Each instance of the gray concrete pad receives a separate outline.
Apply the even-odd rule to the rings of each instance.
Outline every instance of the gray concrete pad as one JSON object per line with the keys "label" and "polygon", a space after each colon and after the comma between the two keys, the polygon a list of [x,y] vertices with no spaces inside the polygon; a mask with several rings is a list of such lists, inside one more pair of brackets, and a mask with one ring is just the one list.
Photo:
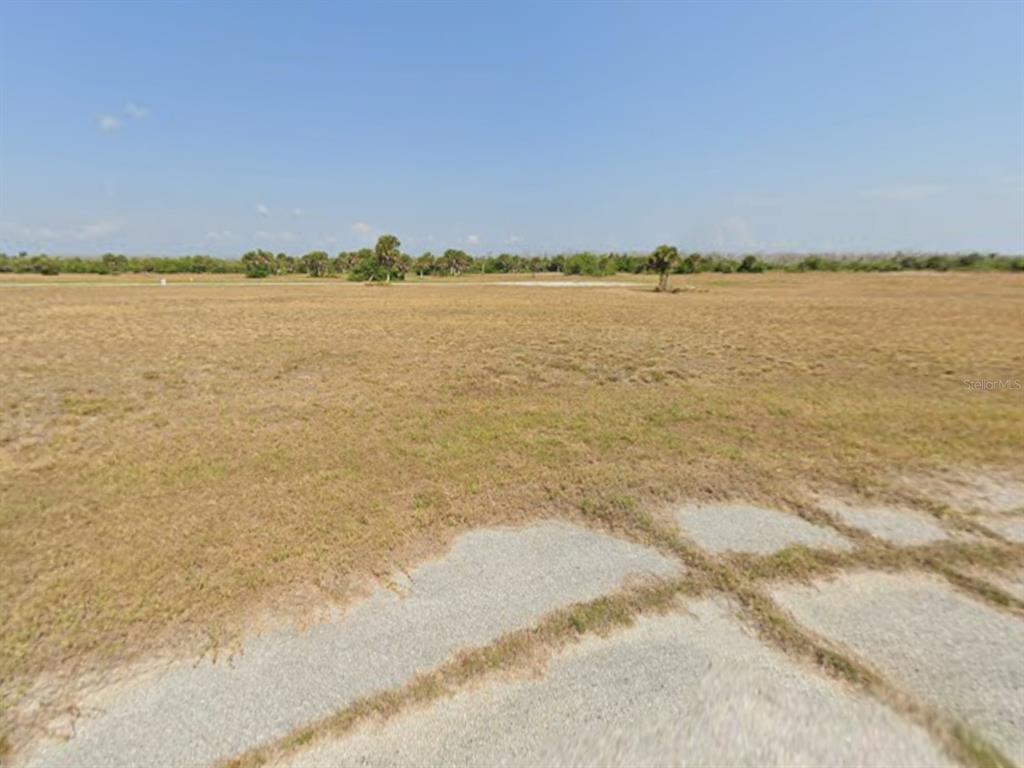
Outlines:
{"label": "gray concrete pad", "polygon": [[[612,591],[633,575],[677,575],[679,563],[647,549],[573,525],[548,521],[520,529],[479,530],[462,535],[444,558],[421,566],[411,572],[403,597],[382,588],[343,613],[306,631],[281,630],[249,640],[231,664],[185,661],[171,665],[164,673],[121,688],[96,716],[79,719],[75,737],[65,743],[43,742],[28,759],[28,765],[94,768],[109,766],[202,766],[286,734],[293,728],[342,708],[361,696],[402,685],[419,672],[434,668],[460,649],[489,643],[505,632],[526,626],[554,609]],[[83,701],[83,712],[94,708]]]}
{"label": "gray concrete pad", "polygon": [[1005,516],[997,517],[991,516],[981,518],[979,521],[994,532],[1002,536],[1007,540],[1019,543],[1024,543],[1024,517],[1010,516]]}
{"label": "gray concrete pad", "polygon": [[495,682],[379,723],[365,724],[346,737],[318,744],[286,761],[288,768],[341,768],[345,766],[524,766],[773,766],[945,766],[951,763],[921,728],[907,722],[876,701],[863,698],[761,644],[745,630],[722,603],[707,601],[692,605],[690,615],[676,614],[641,619],[635,626],[606,638],[590,638],[557,654],[542,678]]}
{"label": "gray concrete pad", "polygon": [[904,482],[913,489],[926,495],[933,500],[961,510],[986,514],[1001,514],[1024,510],[1024,480],[1005,471],[993,470],[982,471],[952,470],[940,475],[931,475],[905,478]]}
{"label": "gray concrete pad", "polygon": [[867,532],[890,543],[901,546],[911,546],[931,543],[949,538],[949,533],[933,518],[927,514],[908,509],[873,505],[853,504],[836,499],[820,499],[818,503],[823,510],[840,518],[843,522]]}
{"label": "gray concrete pad", "polygon": [[808,547],[848,550],[852,545],[836,531],[812,524],[794,515],[772,510],[738,504],[688,506],[677,511],[676,520],[683,533],[703,548],[715,552],[747,552],[761,554],[769,554],[792,545],[804,545]]}
{"label": "gray concrete pad", "polygon": [[1019,764],[1024,762],[1024,621],[986,606],[950,588],[945,582],[928,576],[858,572],[813,586],[785,586],[774,589],[774,596],[801,624],[843,645],[903,690],[963,720]]}

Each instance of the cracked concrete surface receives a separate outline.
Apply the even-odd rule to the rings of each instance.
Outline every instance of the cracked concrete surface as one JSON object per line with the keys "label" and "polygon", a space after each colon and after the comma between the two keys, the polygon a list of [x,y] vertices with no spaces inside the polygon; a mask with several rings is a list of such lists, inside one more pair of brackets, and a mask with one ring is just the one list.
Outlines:
{"label": "cracked concrete surface", "polygon": [[811,586],[784,585],[773,590],[773,597],[803,625],[847,647],[864,662],[877,669],[899,687],[960,718],[998,746],[1016,763],[1024,762],[1024,622],[963,595],[938,578],[920,575],[856,572]]}
{"label": "cracked concrete surface", "polygon": [[418,567],[410,575],[403,598],[383,588],[331,620],[305,631],[283,630],[252,639],[233,663],[175,663],[161,675],[124,687],[104,711],[76,723],[76,736],[68,742],[44,741],[28,760],[30,768],[110,768],[205,765],[286,734],[289,730],[349,704],[358,697],[401,685],[419,672],[434,668],[462,647],[483,645],[511,630],[526,626],[550,611],[612,591],[632,577],[677,575],[678,563],[648,549],[573,525],[548,521],[519,529],[479,530],[462,535],[444,558]]}
{"label": "cracked concrete surface", "polygon": [[557,654],[543,677],[495,684],[466,692],[385,722],[367,724],[346,738],[322,743],[284,763],[290,768],[341,768],[345,766],[614,766],[660,765],[799,766],[951,766],[924,730],[905,721],[885,707],[805,669],[751,637],[723,601],[701,601],[681,613],[640,619],[634,626],[607,639],[590,638]]}
{"label": "cracked concrete surface", "polygon": [[[888,707],[761,642],[736,618],[729,600],[720,594],[638,622],[607,637],[587,636],[556,651],[546,671],[491,679],[381,722],[364,721],[352,733],[285,756],[292,768],[355,765],[871,765],[944,766],[951,762],[929,733]],[[510,631],[528,627],[559,608],[605,595],[636,579],[686,576],[681,563],[656,551],[568,523],[548,521],[518,528],[474,530],[459,537],[446,555],[396,579],[396,590],[382,588],[306,631],[287,628],[249,639],[231,663],[181,661],[99,696],[99,710],[84,701],[73,739],[43,741],[16,763],[33,767],[209,766],[269,742],[349,706],[360,697],[399,689],[420,673],[435,669],[463,649],[485,646]],[[913,698],[961,720],[1020,764],[1024,758],[1024,620],[971,599],[937,578],[920,575],[853,571],[809,585],[764,586],[799,625],[832,641]],[[676,516],[681,532],[706,551],[768,554],[795,544],[850,552],[854,545],[836,531],[782,512],[734,504],[683,507]],[[835,515],[900,547],[941,540],[948,534],[931,519],[894,510],[847,505]],[[1020,595],[1017,567],[973,574]]]}

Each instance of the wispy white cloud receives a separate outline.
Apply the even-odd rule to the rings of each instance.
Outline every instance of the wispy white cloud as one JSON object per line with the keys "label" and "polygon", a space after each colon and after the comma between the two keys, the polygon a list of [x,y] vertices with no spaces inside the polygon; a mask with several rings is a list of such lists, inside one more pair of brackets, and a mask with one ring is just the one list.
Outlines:
{"label": "wispy white cloud", "polygon": [[136,119],[142,119],[148,117],[151,111],[147,107],[141,106],[133,102],[128,102],[124,108],[124,112],[130,117]]}
{"label": "wispy white cloud", "polygon": [[207,240],[218,242],[236,240],[237,236],[233,231],[225,229],[226,230],[213,231],[207,232],[205,236]]}
{"label": "wispy white cloud", "polygon": [[373,232],[373,228],[367,222],[361,221],[356,221],[351,228],[352,233],[362,237],[370,236]]}
{"label": "wispy white cloud", "polygon": [[[125,124],[124,118],[114,114],[99,114],[96,119],[101,130],[108,133],[118,132]],[[133,120],[140,120],[149,116],[151,110],[133,102],[128,102],[123,109],[122,114]]]}
{"label": "wispy white cloud", "polygon": [[861,192],[862,196],[891,201],[908,201],[925,199],[939,195],[947,191],[948,187],[944,185],[932,184],[908,184],[866,189]]}
{"label": "wispy white cloud", "polygon": [[114,132],[120,129],[123,125],[123,121],[117,117],[112,115],[105,114],[97,116],[97,121],[100,128],[105,132]]}
{"label": "wispy white cloud", "polygon": [[270,215],[270,210],[268,206],[262,203],[256,205],[256,211],[262,216],[266,217]]}
{"label": "wispy white cloud", "polygon": [[480,237],[475,234],[469,234],[466,239],[467,243],[472,245],[476,245],[480,243]]}
{"label": "wispy white cloud", "polygon": [[308,211],[305,210],[299,207],[292,208],[293,215],[299,217],[307,215]]}
{"label": "wispy white cloud", "polygon": [[520,236],[516,235],[511,235],[505,239],[505,243],[509,245],[513,245],[521,243],[524,239]]}

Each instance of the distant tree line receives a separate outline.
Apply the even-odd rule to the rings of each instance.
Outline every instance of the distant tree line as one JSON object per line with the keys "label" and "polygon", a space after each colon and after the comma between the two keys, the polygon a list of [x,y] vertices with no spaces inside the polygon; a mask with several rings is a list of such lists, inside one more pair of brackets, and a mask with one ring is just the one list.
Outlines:
{"label": "distant tree line", "polygon": [[118,254],[108,253],[98,258],[64,257],[49,256],[44,254],[32,255],[22,252],[13,256],[0,252],[0,273],[34,273],[46,275],[67,274],[100,274],[104,275],[130,273],[174,274],[179,273],[241,273],[245,271],[243,264],[236,259],[224,259],[203,255],[176,257],[129,257]]}
{"label": "distant tree line", "polygon": [[[705,272],[728,273],[756,273],[770,270],[839,272],[844,271],[884,272],[914,270],[943,271],[1024,271],[1024,257],[991,253],[945,254],[897,253],[860,256],[825,254],[763,256],[755,253],[738,256],[713,253],[681,253],[673,246],[660,246],[652,254],[580,252],[532,256],[503,253],[496,256],[475,257],[460,249],[449,249],[437,255],[428,251],[415,258],[401,251],[399,238],[384,234],[373,248],[339,252],[334,258],[324,251],[314,251],[299,257],[262,250],[249,251],[237,260],[200,255],[176,257],[130,257],[111,253],[95,258],[0,253],[0,273],[73,274],[115,274],[242,273],[254,278],[298,274],[319,278],[346,277],[351,280],[385,282],[404,279],[407,275],[445,277],[469,274],[523,274],[556,273],[566,275],[599,276],[627,273],[687,274]],[[658,285],[668,287],[663,276]]]}

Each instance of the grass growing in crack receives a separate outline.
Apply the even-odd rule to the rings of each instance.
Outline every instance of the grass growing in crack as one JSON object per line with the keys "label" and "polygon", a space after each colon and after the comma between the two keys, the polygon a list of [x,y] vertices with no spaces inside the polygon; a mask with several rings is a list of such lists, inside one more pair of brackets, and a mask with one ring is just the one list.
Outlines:
{"label": "grass growing in crack", "polygon": [[1014,763],[999,750],[987,742],[971,729],[958,722],[950,730],[950,736],[953,741],[956,754],[964,763],[972,768],[1017,768]]}
{"label": "grass growing in crack", "polygon": [[953,584],[968,593],[979,597],[984,601],[994,606],[1014,611],[1024,618],[1024,601],[1010,594],[1001,588],[982,579],[960,572],[948,567],[943,567],[940,572]]}
{"label": "grass growing in crack", "polygon": [[854,569],[866,569],[928,573],[943,577],[959,589],[996,608],[1024,615],[1024,602],[980,577],[962,573],[961,568],[998,572],[1004,568],[1024,565],[1024,547],[994,542],[971,542],[943,541],[925,545],[900,547],[872,539],[854,551],[844,552],[810,548],[800,545],[792,546],[768,555],[730,554],[719,558],[724,568],[736,578],[751,584],[764,581],[795,581],[804,582]]}
{"label": "grass growing in crack", "polygon": [[696,594],[693,583],[684,579],[656,581],[562,609],[551,614],[532,628],[508,633],[489,645],[457,654],[452,660],[431,672],[419,675],[402,688],[365,697],[321,720],[299,728],[275,743],[254,749],[221,764],[221,768],[257,768],[322,738],[341,736],[362,722],[372,719],[387,719],[412,706],[421,705],[451,695],[468,684],[498,673],[513,671],[547,659],[554,650],[589,635],[603,635],[632,624],[639,615],[665,612],[672,608],[682,594]]}
{"label": "grass growing in crack", "polygon": [[741,614],[756,630],[762,638],[792,657],[809,662],[829,676],[849,684],[911,720],[929,732],[951,757],[970,768],[1014,768],[1014,764],[998,749],[960,722],[930,707],[924,706],[895,687],[868,667],[833,647],[827,642],[792,621],[771,598],[756,590],[741,589],[734,595],[741,607]]}
{"label": "grass growing in crack", "polygon": [[[926,729],[951,757],[970,768],[1012,768],[1012,764],[1000,751],[963,724],[905,695],[868,667],[792,621],[778,605],[758,588],[758,583],[807,579],[852,568],[865,567],[944,573],[951,561],[998,567],[1020,560],[1018,548],[999,545],[948,542],[902,549],[867,539],[867,545],[853,552],[838,553],[795,546],[767,556],[736,555],[712,558],[681,540],[675,532],[623,501],[614,503],[630,510],[636,525],[630,530],[634,537],[677,554],[689,568],[685,576],[615,593],[552,613],[533,628],[510,633],[490,645],[461,653],[437,670],[415,678],[403,688],[364,698],[327,718],[301,728],[276,743],[251,750],[224,764],[230,768],[257,768],[320,739],[343,736],[362,721],[391,718],[413,706],[422,705],[454,693],[491,675],[526,668],[547,658],[555,650],[589,635],[602,635],[631,625],[640,614],[665,612],[677,607],[682,596],[724,595],[736,601],[743,617],[765,642],[789,656],[869,695]],[[592,504],[582,512],[604,518],[601,506]],[[965,588],[980,591],[975,579],[963,579]]]}
{"label": "grass growing in crack", "polygon": [[807,632],[790,620],[772,599],[755,589],[747,587],[736,591],[734,595],[741,609],[741,616],[746,618],[751,625],[755,627],[762,638],[789,655],[811,661],[831,676],[864,688],[878,679],[871,671],[824,644],[815,641]]}
{"label": "grass growing in crack", "polygon": [[778,580],[806,581],[814,577],[836,572],[851,560],[847,554],[826,550],[814,549],[801,545],[794,545],[768,555],[731,554],[721,557],[726,568],[739,574],[749,581]]}

